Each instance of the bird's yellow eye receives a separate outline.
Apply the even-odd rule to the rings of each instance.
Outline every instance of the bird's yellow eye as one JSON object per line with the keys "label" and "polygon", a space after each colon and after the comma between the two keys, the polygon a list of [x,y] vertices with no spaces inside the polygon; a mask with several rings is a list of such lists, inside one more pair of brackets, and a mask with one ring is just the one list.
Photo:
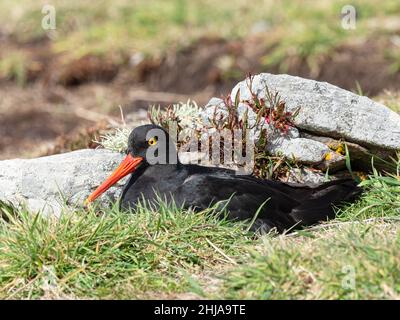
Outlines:
{"label": "bird's yellow eye", "polygon": [[151,146],[155,145],[157,142],[157,137],[154,137],[148,140],[148,144]]}

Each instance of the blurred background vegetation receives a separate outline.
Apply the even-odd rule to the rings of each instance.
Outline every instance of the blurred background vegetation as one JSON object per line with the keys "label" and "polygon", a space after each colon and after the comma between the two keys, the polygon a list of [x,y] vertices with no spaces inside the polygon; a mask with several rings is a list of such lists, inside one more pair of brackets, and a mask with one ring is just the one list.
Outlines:
{"label": "blurred background vegetation", "polygon": [[[287,73],[329,82],[355,92],[373,97],[396,110],[400,110],[400,0],[318,1],[305,0],[289,1],[233,0],[229,1],[193,0],[102,0],[98,1],[76,0],[41,1],[33,0],[0,0],[0,159],[21,156],[26,157],[59,152],[81,147],[92,147],[91,139],[107,126],[110,119],[119,119],[120,105],[125,114],[141,112],[142,117],[148,105],[156,103],[163,106],[190,98],[202,105],[211,97],[228,94],[233,85],[244,78],[248,72]],[[348,30],[342,28],[341,8],[349,4],[355,7],[357,13],[356,28]],[[41,25],[44,14],[42,10],[44,4],[53,5],[56,11],[56,30],[44,30]]]}

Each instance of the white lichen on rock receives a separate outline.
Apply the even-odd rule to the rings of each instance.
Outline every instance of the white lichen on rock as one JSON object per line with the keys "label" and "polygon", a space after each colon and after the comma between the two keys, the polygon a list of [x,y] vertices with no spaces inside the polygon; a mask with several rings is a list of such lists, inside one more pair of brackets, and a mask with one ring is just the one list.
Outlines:
{"label": "white lichen on rock", "polygon": [[127,148],[127,143],[129,135],[131,131],[131,129],[129,129],[125,126],[121,128],[116,128],[115,130],[108,132],[101,136],[99,140],[97,140],[93,141],[97,143],[105,149],[116,152],[120,152],[120,153],[124,152]]}

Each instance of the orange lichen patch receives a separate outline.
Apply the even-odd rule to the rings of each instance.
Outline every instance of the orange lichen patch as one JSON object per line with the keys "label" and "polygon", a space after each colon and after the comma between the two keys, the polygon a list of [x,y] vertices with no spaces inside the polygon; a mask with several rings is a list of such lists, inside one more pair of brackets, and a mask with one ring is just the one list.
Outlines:
{"label": "orange lichen patch", "polygon": [[359,171],[355,172],[355,174],[363,181],[368,179],[367,175],[363,172]]}
{"label": "orange lichen patch", "polygon": [[344,155],[345,153],[345,151],[342,144],[340,144],[339,147],[337,147],[335,151],[337,154]]}
{"label": "orange lichen patch", "polygon": [[328,147],[336,153],[340,155],[345,155],[345,149],[343,143],[339,142],[333,142],[328,144]]}
{"label": "orange lichen patch", "polygon": [[332,160],[332,152],[328,152],[325,156],[325,160],[328,161]]}

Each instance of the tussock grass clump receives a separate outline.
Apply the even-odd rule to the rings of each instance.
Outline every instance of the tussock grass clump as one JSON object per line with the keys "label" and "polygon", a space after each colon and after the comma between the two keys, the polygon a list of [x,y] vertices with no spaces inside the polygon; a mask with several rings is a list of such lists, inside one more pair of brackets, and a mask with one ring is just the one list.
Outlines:
{"label": "tussock grass clump", "polygon": [[104,211],[91,209],[87,212],[83,210],[65,211],[59,219],[30,213],[22,209],[16,217],[9,215],[8,222],[0,219],[0,298],[44,298],[87,297],[91,298],[106,297],[119,298],[128,289],[131,298],[139,295],[146,291],[180,292],[188,289],[190,279],[182,274],[191,273],[218,264],[227,262],[227,258],[239,255],[244,244],[248,243],[249,239],[242,225],[217,219],[214,209],[199,213],[189,212],[174,206],[161,204],[157,212],[146,206],[142,206],[132,213],[121,212],[115,207]]}
{"label": "tussock grass clump", "polygon": [[392,165],[394,173],[383,175],[373,168],[373,172],[368,179],[362,181],[360,185],[366,190],[360,200],[350,205],[338,212],[337,219],[343,221],[363,220],[372,218],[399,217],[400,215],[400,155],[398,154],[397,159],[393,159]]}

